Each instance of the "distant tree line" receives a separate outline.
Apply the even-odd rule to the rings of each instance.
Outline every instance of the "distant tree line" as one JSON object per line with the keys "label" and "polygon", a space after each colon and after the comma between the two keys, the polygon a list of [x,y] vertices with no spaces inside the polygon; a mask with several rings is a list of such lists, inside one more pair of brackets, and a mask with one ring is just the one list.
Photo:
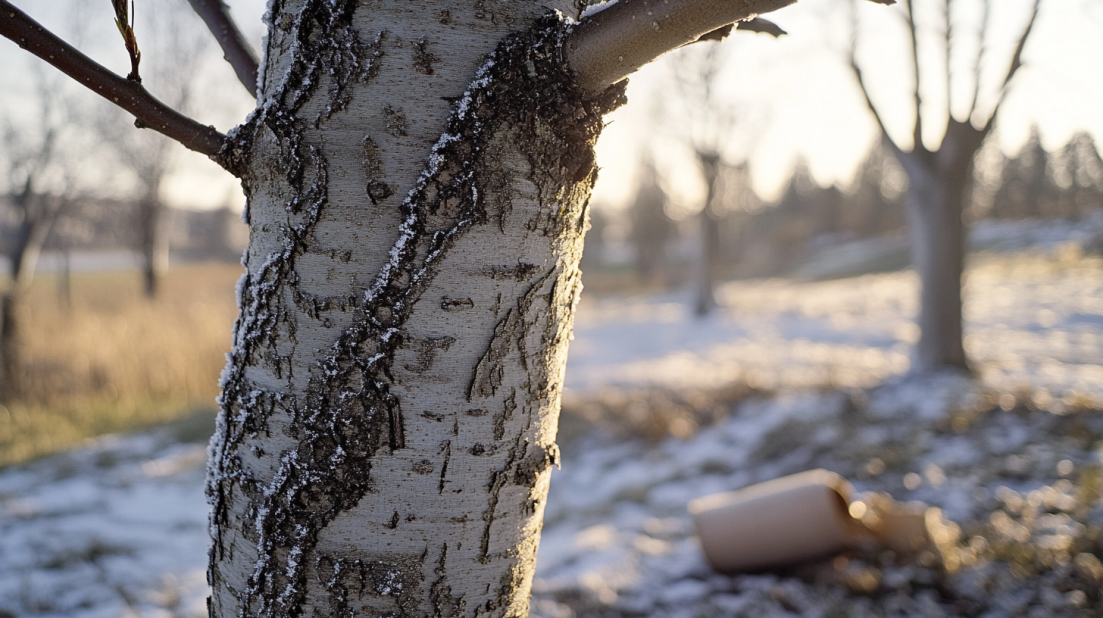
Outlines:
{"label": "distant tree line", "polygon": [[[718,197],[708,214],[717,220],[717,263],[721,279],[782,275],[791,272],[823,249],[855,240],[903,236],[906,224],[902,198],[908,179],[891,153],[879,148],[869,154],[849,186],[819,186],[804,163],[799,163],[781,199],[775,204],[766,203],[751,189],[748,166],[720,164]],[[985,157],[990,165],[977,173],[966,213],[971,219],[1078,218],[1103,207],[1103,160],[1092,137],[1086,133],[1075,134],[1066,145],[1052,152],[1044,149],[1036,127],[1018,154],[1008,156],[991,143]],[[680,221],[671,215],[670,197],[664,192],[651,163],[645,161],[637,193],[627,212],[628,240],[633,249],[635,269],[641,281],[648,284],[684,280],[688,257],[677,251],[678,242],[695,242],[699,233],[696,223]],[[588,249],[600,243],[601,229],[595,230],[588,242]],[[888,268],[904,266],[895,261]]]}

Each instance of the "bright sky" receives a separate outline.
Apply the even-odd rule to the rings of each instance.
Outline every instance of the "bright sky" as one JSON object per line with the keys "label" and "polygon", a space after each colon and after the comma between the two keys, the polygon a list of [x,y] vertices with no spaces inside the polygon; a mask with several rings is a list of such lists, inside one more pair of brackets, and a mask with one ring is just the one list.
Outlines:
{"label": "bright sky", "polygon": [[[849,3],[838,0],[805,0],[768,16],[790,34],[779,39],[752,33],[738,33],[722,45],[728,60],[717,90],[741,110],[727,140],[726,157],[751,162],[756,189],[767,198],[777,198],[798,157],[805,157],[820,183],[846,182],[878,134],[844,59],[850,34]],[[1046,147],[1059,148],[1074,131],[1087,130],[1103,143],[1103,4],[1095,0],[1043,0],[1042,10],[1023,58],[1025,62],[1000,112],[999,137],[1003,149],[1014,153],[1026,138],[1031,122],[1039,123]],[[602,173],[594,198],[601,207],[619,208],[632,198],[639,152],[650,146],[677,201],[690,210],[699,205],[703,190],[689,151],[682,141],[684,105],[668,95],[678,89],[671,77],[676,60],[668,57],[644,69],[630,80],[629,105],[612,114],[597,150]],[[894,136],[906,143],[911,132],[911,75],[902,9],[860,2],[859,60],[874,87],[873,96]],[[109,2],[86,3],[82,11],[71,10],[76,0],[59,0],[49,5],[28,0],[14,2],[57,32],[74,32],[73,22],[84,24],[87,53],[122,74],[129,67],[112,22]],[[181,166],[164,187],[165,197],[178,206],[207,208],[244,202],[237,181],[203,157],[180,149],[177,155]],[[253,103],[214,50],[202,69],[205,105],[194,116],[224,131],[245,118]],[[1014,41],[1026,23],[1031,0],[1001,0],[993,3],[994,28],[989,34],[988,62],[982,68],[981,111],[988,111],[995,100],[995,76],[1005,70]],[[927,53],[924,57],[924,117],[929,129],[924,138],[929,147],[939,144],[945,117],[944,59],[933,51],[940,46],[941,15],[919,13]],[[971,65],[976,51],[977,1],[958,2],[953,68],[955,108],[958,114],[972,90]],[[36,60],[6,40],[0,40],[0,52],[6,60],[0,64],[0,106],[18,111],[31,85],[27,67]],[[227,0],[241,27],[259,48],[265,0]],[[916,3],[928,10],[937,3]],[[139,20],[145,7],[138,1]]]}
{"label": "bright sky", "polygon": [[[754,33],[737,33],[724,44],[730,59],[729,72],[720,79],[732,100],[749,106],[747,122],[736,122],[731,140],[740,145],[727,153],[730,160],[750,160],[756,189],[769,200],[780,195],[798,157],[804,157],[819,183],[847,182],[879,134],[846,61],[850,29],[848,3],[835,0],[803,0],[797,4],[767,16],[790,34],[778,39]],[[1014,154],[1026,140],[1032,123],[1037,122],[1047,148],[1060,148],[1075,131],[1089,130],[1103,146],[1103,2],[1092,0],[1045,0],[1024,55],[1024,62],[1002,108],[997,126],[1002,149]],[[672,89],[671,70],[673,53],[630,78],[629,105],[613,113],[598,147],[598,161],[603,169],[594,200],[616,208],[631,200],[638,152],[660,132],[655,155],[661,167],[668,167],[666,185],[684,206],[695,209],[703,198],[703,187],[688,151],[679,141],[678,118],[662,117],[648,101]],[[861,28],[858,56],[889,129],[905,148],[909,147],[914,109],[907,33],[902,8],[859,2]],[[1014,43],[1029,17],[1030,0],[992,1],[994,26],[989,35],[988,67],[982,69],[981,110],[987,113],[994,103],[996,75],[1006,72]],[[946,114],[944,57],[932,53],[924,55],[925,143],[933,148],[940,142]],[[979,13],[963,10],[956,13],[960,37],[954,47],[954,96],[956,113],[962,116],[974,83],[970,79]],[[941,47],[942,16],[917,12],[925,33],[920,39],[932,52]],[[941,3],[915,3],[921,8],[940,8]],[[954,6],[965,9],[980,2],[958,2]]]}

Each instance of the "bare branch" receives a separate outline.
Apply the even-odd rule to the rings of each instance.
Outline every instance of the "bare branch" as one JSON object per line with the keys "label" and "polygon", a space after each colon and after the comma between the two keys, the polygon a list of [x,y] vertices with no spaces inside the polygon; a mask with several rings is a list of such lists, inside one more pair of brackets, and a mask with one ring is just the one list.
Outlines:
{"label": "bare branch", "polygon": [[585,91],[598,92],[624,78],[667,52],[693,42],[703,35],[726,25],[788,6],[797,0],[747,0],[740,2],[721,0],[622,0],[580,22],[568,38],[566,52],[569,65],[577,74],[579,84]]}
{"label": "bare branch", "polygon": [[944,5],[944,17],[945,25],[944,36],[945,58],[946,84],[946,106],[948,117],[953,118],[952,105],[953,101],[952,96],[952,75],[951,58],[953,31],[951,9],[952,0],[945,0]]}
{"label": "bare branch", "polygon": [[854,73],[867,106],[877,123],[881,133],[883,142],[887,144],[894,153],[899,153],[903,151],[894,143],[886,128],[884,121],[871,100],[868,88],[860,68],[855,61],[852,50],[850,61],[851,68]]}
{"label": "bare branch", "polygon": [[993,125],[993,121],[1000,107],[1005,100],[1009,84],[1019,69],[1022,65],[1022,54],[1027,40],[1035,23],[1040,8],[1041,0],[1035,0],[1030,19],[1019,40],[1012,58],[1006,75],[1001,86],[1001,91],[996,105],[992,113],[986,121],[981,130],[984,134],[988,133]]}
{"label": "bare branch", "polygon": [[979,40],[979,47],[974,66],[973,76],[975,81],[968,115],[966,117],[966,122],[969,122],[976,110],[976,106],[978,101],[981,82],[981,67],[987,51],[987,48],[985,35],[989,29],[989,25],[991,9],[991,4],[990,0],[983,0],[983,7],[982,28],[978,36]]}
{"label": "bare branch", "polygon": [[150,128],[175,140],[190,149],[212,157],[218,153],[227,138],[212,127],[203,125],[171,109],[154,97],[138,83],[121,77],[95,62],[50,32],[6,0],[0,0],[0,34],[49,63],[77,81],[135,116],[137,126]]}
{"label": "bare branch", "polygon": [[256,96],[259,67],[258,57],[233,20],[223,0],[189,0],[196,13],[203,19],[223,50],[225,58],[233,68],[239,80],[254,97]]}
{"label": "bare branch", "polygon": [[922,120],[921,107],[922,99],[920,90],[921,80],[919,49],[917,34],[917,25],[914,13],[913,0],[905,0],[908,16],[908,22],[912,45],[915,86],[914,92],[915,116],[913,132],[913,151],[919,151],[924,149],[922,138]]}
{"label": "bare branch", "polygon": [[851,6],[851,13],[852,21],[851,25],[852,33],[849,51],[849,63],[857,81],[867,107],[877,123],[881,133],[882,141],[895,153],[900,153],[901,150],[890,137],[883,119],[872,101],[864,75],[856,60],[857,32],[857,10],[852,1]]}

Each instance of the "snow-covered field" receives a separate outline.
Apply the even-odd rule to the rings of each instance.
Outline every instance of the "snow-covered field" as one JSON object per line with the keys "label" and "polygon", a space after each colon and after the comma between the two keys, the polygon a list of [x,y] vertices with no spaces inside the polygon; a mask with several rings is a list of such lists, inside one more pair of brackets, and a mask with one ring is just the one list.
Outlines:
{"label": "snow-covered field", "polygon": [[[733,402],[722,420],[691,437],[646,441],[596,429],[565,446],[563,469],[554,473],[534,587],[533,614],[545,618],[579,616],[865,616],[885,615],[1052,616],[1100,615],[1103,467],[1103,320],[1103,259],[1081,255],[1073,233],[1055,234],[1055,242],[1019,242],[1031,251],[975,256],[966,286],[968,347],[982,378],[978,384],[950,375],[905,381],[893,378],[907,369],[907,351],[916,334],[908,319],[914,310],[915,276],[906,272],[813,283],[779,279],[729,284],[720,291],[722,311],[705,321],[693,320],[681,295],[584,299],[568,370],[569,401],[598,397],[610,388],[708,390],[736,382],[782,395]],[[0,471],[0,616],[205,616],[206,507],[202,494],[204,445],[181,443],[164,430],[140,435],[104,438],[73,451]],[[695,542],[685,503],[694,498],[816,467],[832,469],[854,482],[857,490],[887,491],[897,498],[937,505],[964,530],[954,573],[932,565],[928,556],[913,559],[867,548],[787,571],[731,577],[710,573]],[[1021,240],[1022,229],[1003,234]]]}

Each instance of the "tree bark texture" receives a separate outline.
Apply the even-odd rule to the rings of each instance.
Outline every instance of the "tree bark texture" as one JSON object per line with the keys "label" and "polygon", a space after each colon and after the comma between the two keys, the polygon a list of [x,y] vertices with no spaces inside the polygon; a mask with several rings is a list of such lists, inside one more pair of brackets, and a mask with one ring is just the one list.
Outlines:
{"label": "tree bark texture", "polygon": [[270,6],[267,60],[258,112],[234,132],[224,161],[242,174],[251,238],[238,291],[241,311],[224,377],[218,426],[211,448],[207,495],[212,506],[210,566],[212,616],[525,616],[551,466],[559,461],[555,435],[568,340],[581,283],[578,267],[595,169],[593,147],[605,114],[623,101],[622,86],[586,99],[573,82],[562,57],[563,23],[538,2],[400,3],[341,0],[277,0]]}
{"label": "tree bark texture", "polygon": [[963,345],[962,286],[966,248],[967,231],[963,218],[966,190],[972,177],[973,160],[983,140],[984,134],[970,125],[951,120],[941,148],[936,153],[919,148],[911,152],[896,152],[909,178],[909,189],[903,194],[914,263],[921,282],[918,322],[921,334],[913,352],[911,372],[919,373],[945,367],[969,370]]}

